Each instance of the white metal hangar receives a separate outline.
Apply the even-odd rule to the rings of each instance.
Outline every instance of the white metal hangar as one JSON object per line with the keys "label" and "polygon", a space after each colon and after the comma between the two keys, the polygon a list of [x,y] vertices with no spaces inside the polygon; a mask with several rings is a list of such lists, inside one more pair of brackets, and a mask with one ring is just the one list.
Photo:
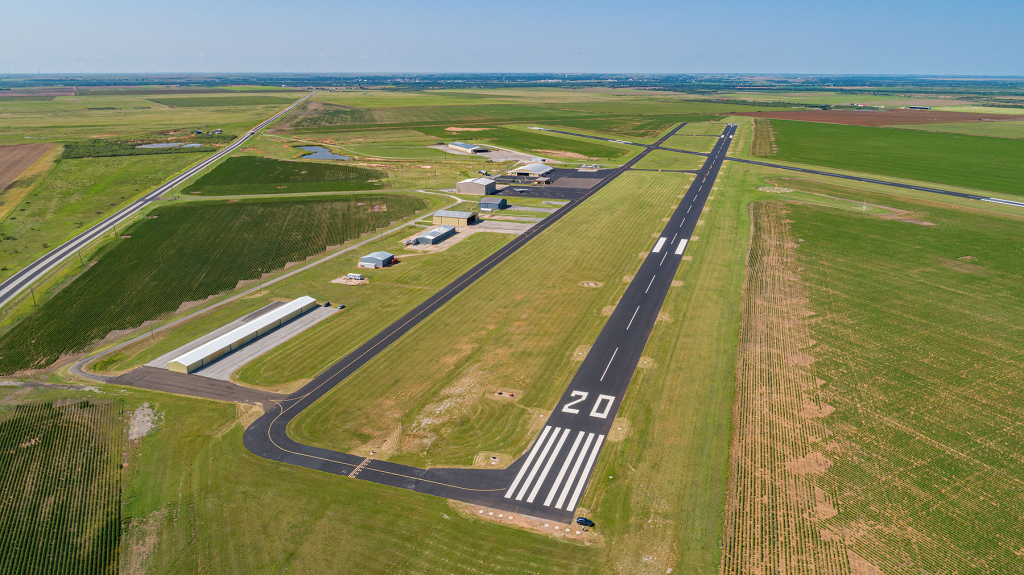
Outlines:
{"label": "white metal hangar", "polygon": [[394,255],[387,252],[379,251],[361,257],[357,267],[374,269],[385,267],[397,262]]}
{"label": "white metal hangar", "polygon": [[305,312],[317,307],[317,301],[309,296],[303,296],[271,311],[197,348],[170,361],[167,368],[171,371],[182,373],[191,373],[213,362],[227,354],[262,336]]}
{"label": "white metal hangar", "polygon": [[477,213],[469,211],[461,211],[441,210],[433,214],[433,223],[437,225],[448,225],[457,227],[470,225],[477,221]]}
{"label": "white metal hangar", "polygon": [[456,193],[475,195],[488,195],[496,193],[496,189],[495,180],[480,177],[482,178],[472,178],[460,181],[456,185]]}
{"label": "white metal hangar", "polygon": [[508,207],[506,198],[500,197],[485,197],[480,200],[479,205],[481,211],[493,211],[505,209]]}
{"label": "white metal hangar", "polygon": [[450,225],[443,225],[429,231],[424,234],[417,237],[413,242],[414,245],[431,245],[439,243],[456,233],[456,228]]}
{"label": "white metal hangar", "polygon": [[469,154],[475,154],[487,152],[487,149],[477,146],[460,142],[453,142],[448,144],[448,147],[453,150]]}
{"label": "white metal hangar", "polygon": [[531,177],[535,178],[544,176],[553,171],[554,168],[542,163],[533,163],[512,169],[507,172],[508,175],[524,177]]}

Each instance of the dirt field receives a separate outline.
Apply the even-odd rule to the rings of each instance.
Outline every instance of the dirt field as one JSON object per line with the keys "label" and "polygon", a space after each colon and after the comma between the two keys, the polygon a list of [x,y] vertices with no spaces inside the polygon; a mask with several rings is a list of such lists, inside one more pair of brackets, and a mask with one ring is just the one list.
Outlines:
{"label": "dirt field", "polygon": [[886,126],[941,123],[958,123],[980,121],[1023,121],[1024,116],[1019,115],[921,110],[820,110],[814,111],[739,112],[732,115],[787,120],[792,120],[864,126]]}
{"label": "dirt field", "polygon": [[0,146],[0,193],[17,179],[19,175],[47,150],[53,145],[51,144],[25,144],[21,145],[6,145]]}
{"label": "dirt field", "polygon": [[[796,244],[788,233],[787,208],[780,202],[763,202],[752,206],[752,240],[748,261],[733,417],[735,427],[730,460],[730,481],[726,502],[721,573],[850,573],[850,560],[841,537],[832,536],[821,522],[837,515],[835,497],[816,486],[816,478],[833,464],[824,453],[825,426],[821,418],[833,410],[816,398],[817,379],[804,368],[815,360],[802,350],[813,345],[805,321],[808,313],[793,254]],[[806,570],[795,570],[796,565],[806,565]]]}

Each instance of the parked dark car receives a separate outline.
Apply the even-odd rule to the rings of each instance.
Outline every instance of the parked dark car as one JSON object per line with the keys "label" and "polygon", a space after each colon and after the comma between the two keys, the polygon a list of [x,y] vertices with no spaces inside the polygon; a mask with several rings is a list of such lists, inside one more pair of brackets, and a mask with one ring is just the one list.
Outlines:
{"label": "parked dark car", "polygon": [[595,523],[591,520],[587,518],[583,517],[579,517],[575,520],[577,524],[585,527],[594,527]]}
{"label": "parked dark car", "polygon": [[344,309],[346,307],[345,304],[339,304],[337,307],[337,309]]}
{"label": "parked dark car", "polygon": [[328,301],[323,304],[323,307],[331,307],[331,303]]}

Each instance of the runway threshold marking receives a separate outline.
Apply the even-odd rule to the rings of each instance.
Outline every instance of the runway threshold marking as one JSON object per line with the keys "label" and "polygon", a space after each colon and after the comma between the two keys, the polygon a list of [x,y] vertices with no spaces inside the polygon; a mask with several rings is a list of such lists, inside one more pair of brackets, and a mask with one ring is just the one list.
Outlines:
{"label": "runway threshold marking", "polygon": [[599,381],[603,381],[603,380],[606,375],[608,370],[616,355],[619,348],[616,348],[613,352],[613,353]]}
{"label": "runway threshold marking", "polygon": [[677,247],[675,251],[675,255],[682,255],[685,249],[688,242],[688,240],[686,239],[682,239]]}
{"label": "runway threshold marking", "polygon": [[640,306],[637,306],[637,308],[632,316],[630,321],[627,326],[626,330],[628,331],[640,308]]}
{"label": "runway threshold marking", "polygon": [[654,253],[659,253],[666,241],[666,238],[662,237],[660,237],[652,251]]}

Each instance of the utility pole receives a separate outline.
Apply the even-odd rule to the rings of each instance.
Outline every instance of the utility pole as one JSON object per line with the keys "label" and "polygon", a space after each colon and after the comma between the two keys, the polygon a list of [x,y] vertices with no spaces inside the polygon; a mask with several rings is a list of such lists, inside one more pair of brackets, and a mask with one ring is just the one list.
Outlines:
{"label": "utility pole", "polygon": [[34,306],[38,306],[37,305],[34,295],[34,290],[31,286],[30,288],[30,291],[32,295],[33,303]]}

